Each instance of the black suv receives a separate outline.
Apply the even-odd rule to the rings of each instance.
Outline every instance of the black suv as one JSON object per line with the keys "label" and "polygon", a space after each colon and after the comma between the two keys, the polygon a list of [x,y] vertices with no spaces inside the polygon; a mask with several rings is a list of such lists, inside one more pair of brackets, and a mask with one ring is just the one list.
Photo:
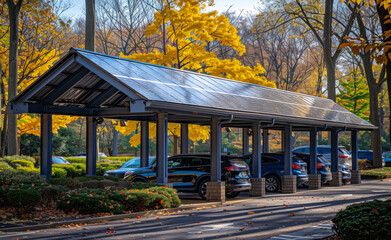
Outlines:
{"label": "black suv", "polygon": [[[181,155],[176,155],[168,158],[168,183],[171,183],[176,190],[183,192],[198,192],[199,196],[204,199],[206,198],[206,184],[210,179],[210,166],[211,158],[210,154],[185,154]],[[240,156],[226,155],[221,156],[222,181],[225,181],[226,185],[226,197],[233,198],[238,196],[241,191],[246,191],[251,189],[249,166],[242,160]],[[156,173],[155,169],[156,163],[156,159],[149,167],[136,169],[125,174],[125,178],[133,182],[156,182]]]}

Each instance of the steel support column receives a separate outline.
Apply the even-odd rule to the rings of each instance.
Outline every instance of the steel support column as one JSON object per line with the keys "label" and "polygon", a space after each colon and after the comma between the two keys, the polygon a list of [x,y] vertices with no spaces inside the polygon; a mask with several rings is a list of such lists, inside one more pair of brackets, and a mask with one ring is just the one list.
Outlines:
{"label": "steel support column", "polygon": [[261,143],[261,124],[258,122],[254,122],[252,125],[253,146],[252,157],[252,162],[251,173],[253,178],[262,178],[261,167],[261,152],[262,148]]}
{"label": "steel support column", "polygon": [[268,153],[269,151],[269,131],[267,129],[263,129],[262,134],[263,140],[262,149],[263,153]]}
{"label": "steel support column", "polygon": [[87,146],[86,153],[86,168],[87,176],[95,176],[96,174],[96,164],[98,155],[97,148],[97,127],[96,118],[92,117],[87,117],[86,138],[86,143],[87,141],[86,148]]}
{"label": "steel support column", "polygon": [[331,171],[334,172],[338,172],[338,158],[339,154],[338,149],[338,133],[337,129],[331,129],[331,135],[330,133],[331,139]]}
{"label": "steel support column", "polygon": [[248,135],[249,128],[243,128],[242,139],[243,155],[245,155],[249,154],[249,147],[250,149],[249,142],[249,133]]}
{"label": "steel support column", "polygon": [[52,177],[52,115],[46,114],[42,114],[41,117],[41,146],[40,165],[41,169],[40,170],[41,176],[47,179]]}
{"label": "steel support column", "polygon": [[181,136],[180,140],[181,148],[180,150],[181,154],[187,154],[188,152],[188,124],[186,123],[182,123],[181,126]]}
{"label": "steel support column", "polygon": [[211,143],[211,182],[220,182],[221,180],[221,124],[218,118],[214,117],[212,118],[211,127],[211,137],[210,135]]}
{"label": "steel support column", "polygon": [[292,126],[290,125],[286,125],[284,128],[283,134],[284,158],[284,175],[292,175],[293,171],[292,173]]}
{"label": "steel support column", "polygon": [[351,133],[351,141],[352,159],[352,164],[351,179],[351,183],[354,184],[361,184],[361,172],[358,168],[358,141],[357,130],[352,130]]}
{"label": "steel support column", "polygon": [[156,179],[157,183],[162,184],[167,184],[168,182],[168,137],[167,130],[168,122],[166,114],[160,111],[157,115],[157,154]]}
{"label": "steel support column", "polygon": [[140,159],[141,159],[140,163],[141,167],[145,167],[149,166],[149,122],[147,121],[141,121],[141,144]]}
{"label": "steel support column", "polygon": [[351,141],[352,159],[352,170],[358,170],[358,143],[357,130],[352,130],[351,133]]}
{"label": "steel support column", "polygon": [[318,141],[317,137],[318,133],[316,129],[317,128],[311,128],[310,131],[310,165],[309,163],[310,170],[309,174],[317,174],[317,139]]}

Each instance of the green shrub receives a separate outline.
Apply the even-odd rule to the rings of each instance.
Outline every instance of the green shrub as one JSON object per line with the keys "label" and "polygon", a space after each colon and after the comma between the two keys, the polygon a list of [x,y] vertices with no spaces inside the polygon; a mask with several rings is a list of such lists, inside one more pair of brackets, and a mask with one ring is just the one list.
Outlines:
{"label": "green shrub", "polygon": [[64,169],[66,172],[66,176],[70,178],[78,177],[79,176],[83,176],[81,175],[83,172],[81,170],[77,169],[71,164],[72,165],[65,164],[63,165],[60,164],[53,166],[58,169]]}
{"label": "green shrub", "polygon": [[69,192],[65,194],[58,200],[57,207],[62,210],[66,212],[78,212],[83,214],[104,213],[108,213],[119,214],[124,212],[124,206],[116,201],[109,199],[109,196],[104,192],[97,190],[83,190],[81,191]]}
{"label": "green shrub", "polygon": [[60,209],[68,212],[73,211],[77,211],[88,214],[97,213],[112,213],[135,212],[153,209],[176,207],[180,206],[180,201],[176,192],[176,190],[163,187],[155,187],[148,189],[110,190],[82,189],[64,194],[58,201],[57,207]]}
{"label": "green shrub", "polygon": [[340,211],[332,221],[334,222],[333,230],[344,240],[352,240],[379,239],[377,240],[386,239],[391,239],[391,200],[383,201],[375,200],[373,201],[350,205],[344,210]]}
{"label": "green shrub", "polygon": [[29,167],[17,167],[16,170],[25,172],[30,173],[34,172],[35,173],[39,174],[40,173],[39,169],[32,167],[33,168]]}
{"label": "green shrub", "polygon": [[71,163],[82,163],[86,164],[86,158],[69,157],[68,157],[65,157],[66,160]]}
{"label": "green shrub", "polygon": [[8,163],[9,165],[13,165],[10,163],[15,160],[24,160],[32,162],[33,164],[35,163],[35,159],[31,157],[27,156],[23,156],[15,155],[13,156],[5,156],[4,158],[0,158],[0,161],[4,161]]}
{"label": "green shrub", "polygon": [[0,207],[6,206],[7,204],[6,205],[7,201],[7,197],[8,187],[6,186],[1,186],[0,189]]}
{"label": "green shrub", "polygon": [[10,206],[14,207],[17,212],[19,215],[27,213],[31,211],[35,205],[37,205],[42,199],[42,195],[40,191],[33,189],[23,189],[16,188],[18,189],[9,189],[6,196],[7,198],[7,204]]}
{"label": "green shrub", "polygon": [[30,161],[26,160],[12,160],[10,163],[12,167],[16,169],[17,167],[21,167],[34,168],[34,163]]}
{"label": "green shrub", "polygon": [[73,189],[80,188],[82,187],[82,183],[79,180],[67,178],[50,178],[52,179],[48,179],[47,182],[52,185],[59,185],[63,186],[67,188]]}
{"label": "green shrub", "polygon": [[134,158],[135,157],[101,157],[100,160],[106,160],[117,161],[121,161],[123,163],[128,161]]}
{"label": "green shrub", "polygon": [[1,171],[0,172],[0,181],[1,185],[7,185],[30,184],[40,185],[44,183],[45,183],[45,179],[44,179],[40,176],[39,172],[27,172],[23,170],[17,170],[5,169]]}
{"label": "green shrub", "polygon": [[5,162],[0,162],[0,169],[7,169],[11,168],[10,165]]}
{"label": "green shrub", "polygon": [[65,187],[61,185],[48,185],[44,186],[40,186],[36,188],[36,189],[40,191],[42,196],[43,201],[43,205],[47,206],[51,205],[55,205],[60,196],[62,196],[62,194],[69,191],[69,188]]}
{"label": "green shrub", "polygon": [[52,177],[55,178],[63,178],[67,177],[67,171],[65,169],[57,167],[58,166],[53,166],[52,169]]}
{"label": "green shrub", "polygon": [[97,181],[108,180],[115,181],[119,181],[119,179],[115,177],[111,176],[83,176],[79,177],[76,177],[75,180],[84,181],[99,180]]}

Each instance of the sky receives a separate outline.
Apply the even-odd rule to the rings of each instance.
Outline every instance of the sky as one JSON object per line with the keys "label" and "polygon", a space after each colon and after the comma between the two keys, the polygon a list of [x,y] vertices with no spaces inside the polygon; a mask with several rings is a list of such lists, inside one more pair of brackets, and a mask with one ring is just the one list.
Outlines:
{"label": "sky", "polygon": [[[255,12],[255,9],[261,6],[260,0],[215,0],[215,6],[208,8],[212,10],[218,10],[216,11],[222,12],[226,10],[231,6],[231,10],[234,10],[238,12],[243,10],[245,12]],[[73,19],[73,18],[77,18],[84,15],[85,4],[85,0],[68,0],[72,6],[71,8],[64,13],[67,16]]]}

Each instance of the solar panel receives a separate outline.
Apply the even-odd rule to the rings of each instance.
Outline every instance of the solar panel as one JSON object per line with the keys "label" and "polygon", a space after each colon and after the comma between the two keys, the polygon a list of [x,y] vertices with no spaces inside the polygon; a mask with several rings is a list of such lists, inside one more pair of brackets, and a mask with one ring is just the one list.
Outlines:
{"label": "solar panel", "polygon": [[212,76],[206,74],[202,74],[159,66],[90,52],[81,50],[76,50],[79,54],[110,74],[141,95],[147,100],[190,105],[234,111],[281,116],[301,119],[310,119],[320,121],[329,121],[349,124],[362,125],[371,127],[372,125],[339,105],[328,99],[291,92]]}

